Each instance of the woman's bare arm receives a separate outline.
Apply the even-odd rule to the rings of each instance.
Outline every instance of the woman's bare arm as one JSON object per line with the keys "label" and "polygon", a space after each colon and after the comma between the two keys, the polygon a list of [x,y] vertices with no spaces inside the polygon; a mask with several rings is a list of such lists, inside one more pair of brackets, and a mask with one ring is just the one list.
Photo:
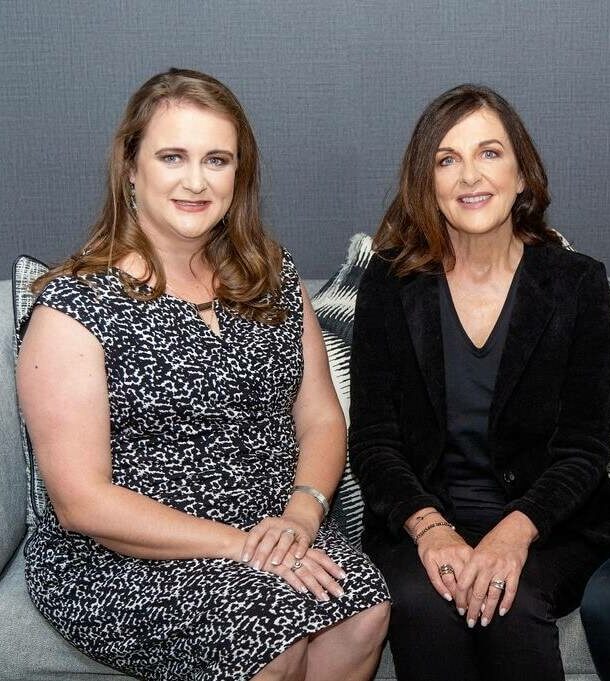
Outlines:
{"label": "woman's bare arm", "polygon": [[77,322],[61,312],[40,305],[34,312],[21,348],[17,368],[17,385],[20,403],[36,453],[39,467],[59,522],[65,529],[93,537],[102,544],[122,554],[151,559],[168,559],[206,557],[225,557],[239,560],[246,534],[240,530],[221,523],[195,517],[167,506],[141,494],[112,483],[108,392],[103,350],[93,335]]}
{"label": "woman's bare arm", "polygon": [[[343,471],[346,455],[346,430],[344,417],[333,386],[321,331],[307,294],[302,287],[304,306],[303,351],[304,355],[304,375],[293,409],[293,415],[300,452],[295,477],[295,485],[306,485],[316,488],[330,501]],[[248,533],[242,558],[257,566],[264,566],[270,557],[272,564],[283,561],[289,549],[298,558],[304,556],[310,543],[315,537],[323,518],[323,508],[313,495],[296,491],[291,497],[281,517],[265,519]]]}

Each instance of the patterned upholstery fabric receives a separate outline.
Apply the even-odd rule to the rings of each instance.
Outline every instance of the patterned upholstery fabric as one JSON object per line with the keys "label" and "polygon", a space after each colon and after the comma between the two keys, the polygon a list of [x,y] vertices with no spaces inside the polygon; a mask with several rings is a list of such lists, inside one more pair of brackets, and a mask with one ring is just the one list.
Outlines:
{"label": "patterned upholstery fabric", "polygon": [[[14,338],[14,353],[16,362],[17,350],[20,340],[18,332],[22,322],[28,315],[36,297],[31,290],[31,285],[34,280],[46,272],[48,268],[45,264],[29,256],[19,256],[15,262],[13,268],[13,297],[14,315],[16,332]],[[28,487],[28,499],[26,521],[29,530],[35,527],[44,512],[47,501],[47,497],[44,485],[39,474],[33,451],[23,418],[20,412],[20,424]]]}
{"label": "patterned upholstery fabric", "polygon": [[[360,279],[372,255],[371,247],[372,243],[371,237],[364,234],[357,234],[351,240],[346,261],[340,268],[312,298],[312,304],[320,322],[329,360],[332,377],[347,423],[349,418],[349,406],[350,384],[349,368],[355,301]],[[358,484],[347,461],[345,471],[338,487],[333,506],[333,516],[339,524],[344,534],[353,545],[360,547],[361,520],[363,504]]]}

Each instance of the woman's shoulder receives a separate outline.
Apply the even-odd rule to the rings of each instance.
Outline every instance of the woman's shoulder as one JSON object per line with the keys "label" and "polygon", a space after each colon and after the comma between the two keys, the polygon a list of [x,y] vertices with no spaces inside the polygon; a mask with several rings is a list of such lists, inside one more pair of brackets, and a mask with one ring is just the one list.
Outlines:
{"label": "woman's shoulder", "polygon": [[84,275],[72,275],[66,274],[55,277],[49,281],[39,293],[36,300],[37,303],[43,302],[48,305],[52,303],[77,304],[82,301],[90,304],[101,303],[101,293],[114,289],[116,282],[116,275],[110,271]]}
{"label": "woman's shoulder", "polygon": [[281,255],[282,255],[281,271],[282,289],[284,290],[292,288],[296,285],[300,285],[299,275],[295,261],[290,251],[283,246],[280,246]]}
{"label": "woman's shoulder", "polygon": [[605,267],[603,263],[588,255],[558,244],[543,244],[528,247],[529,259],[533,266],[557,281],[561,281],[566,285],[572,287],[581,279],[591,273],[602,273],[605,278]]}
{"label": "woman's shoulder", "polygon": [[111,317],[109,306],[110,299],[117,294],[120,284],[115,274],[110,271],[81,276],[65,275],[59,275],[48,282],[38,295],[35,301],[35,307],[42,305],[56,310],[65,314],[80,323],[93,333],[100,341],[104,341],[107,337],[109,321]]}
{"label": "woman's shoulder", "polygon": [[389,249],[381,251],[375,251],[370,260],[362,277],[361,286],[374,286],[386,290],[394,290],[408,283],[423,274],[419,272],[413,272],[406,275],[399,275],[394,268],[394,263],[396,258],[399,254],[399,249]]}

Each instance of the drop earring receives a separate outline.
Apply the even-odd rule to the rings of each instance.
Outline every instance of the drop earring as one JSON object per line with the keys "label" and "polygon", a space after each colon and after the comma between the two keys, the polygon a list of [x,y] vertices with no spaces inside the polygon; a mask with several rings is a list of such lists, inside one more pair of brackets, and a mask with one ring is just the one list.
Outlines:
{"label": "drop earring", "polygon": [[129,184],[130,189],[129,202],[129,207],[133,212],[137,212],[137,207],[135,193],[135,185],[134,183],[130,181]]}

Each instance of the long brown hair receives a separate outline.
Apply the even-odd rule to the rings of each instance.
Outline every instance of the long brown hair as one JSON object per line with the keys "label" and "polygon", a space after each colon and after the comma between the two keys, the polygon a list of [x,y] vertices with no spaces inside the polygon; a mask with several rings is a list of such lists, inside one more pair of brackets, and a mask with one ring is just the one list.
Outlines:
{"label": "long brown hair", "polygon": [[[285,318],[285,312],[280,308],[279,298],[282,257],[281,248],[265,232],[259,213],[259,195],[260,175],[257,145],[245,112],[236,97],[227,87],[211,76],[196,71],[173,68],[166,72],[153,76],[132,95],[113,139],[107,171],[107,191],[101,214],[82,250],[51,270],[35,282],[34,290],[39,290],[52,279],[61,275],[81,276],[103,271],[131,253],[138,253],[143,259],[146,268],[143,280],[122,277],[123,285],[128,295],[138,299],[153,300],[164,292],[167,283],[164,268],[150,241],[138,224],[137,210],[131,204],[129,172],[133,169],[140,144],[148,124],[160,104],[171,102],[187,102],[229,116],[237,129],[238,159],[232,203],[224,219],[212,228],[200,254],[214,271],[215,291],[220,300],[244,316],[264,323],[277,324]],[[143,289],[140,285],[153,279],[153,287]]]}
{"label": "long brown hair", "polygon": [[394,253],[388,256],[393,262],[393,268],[399,276],[418,271],[435,271],[448,263],[450,267],[455,258],[444,217],[439,211],[436,198],[434,174],[436,153],[440,143],[449,130],[467,115],[483,107],[490,109],[498,115],[512,144],[525,188],[517,197],[512,208],[513,231],[524,243],[537,244],[548,242],[561,243],[560,236],[546,225],[545,212],[550,202],[546,172],[532,140],[519,116],[510,104],[496,92],[485,86],[463,84],[443,93],[428,105],[417,123],[403,158],[398,191],[382,220],[373,242],[374,250],[381,252],[394,249]]}

